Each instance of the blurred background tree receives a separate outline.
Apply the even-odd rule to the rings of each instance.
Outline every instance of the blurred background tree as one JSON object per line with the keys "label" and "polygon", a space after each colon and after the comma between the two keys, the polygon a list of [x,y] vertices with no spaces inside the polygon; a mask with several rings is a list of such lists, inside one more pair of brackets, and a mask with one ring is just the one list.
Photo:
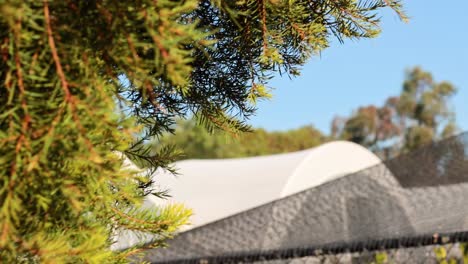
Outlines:
{"label": "blurred background tree", "polygon": [[387,99],[383,106],[372,105],[358,108],[350,117],[336,117],[331,124],[332,138],[350,140],[373,150],[383,157],[388,158],[420,147],[433,141],[453,135],[456,131],[455,114],[450,104],[450,99],[456,94],[456,88],[450,83],[446,81],[436,82],[431,73],[425,71],[418,66],[406,72],[406,77],[399,95]]}
{"label": "blurred background tree", "polygon": [[260,128],[245,132],[233,137],[229,134],[222,131],[217,131],[210,133],[205,127],[197,125],[194,119],[184,120],[180,119],[177,123],[174,134],[167,134],[162,136],[160,140],[156,140],[151,143],[153,152],[165,146],[177,146],[183,153],[179,159],[201,159],[232,158],[267,155],[297,151],[315,147],[327,141],[327,137],[311,125],[285,131],[270,132]]}

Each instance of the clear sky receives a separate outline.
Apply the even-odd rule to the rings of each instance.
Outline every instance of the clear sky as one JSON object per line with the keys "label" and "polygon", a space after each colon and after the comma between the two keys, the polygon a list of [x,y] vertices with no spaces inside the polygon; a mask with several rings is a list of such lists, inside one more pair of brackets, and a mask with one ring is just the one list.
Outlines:
{"label": "clear sky", "polygon": [[329,133],[330,122],[335,115],[347,115],[357,107],[370,104],[382,104],[386,97],[399,94],[406,69],[418,65],[432,73],[436,81],[446,80],[452,82],[458,89],[458,93],[453,99],[453,105],[457,114],[457,121],[461,130],[468,130],[468,0],[406,0],[406,10],[411,19],[407,24],[400,21],[397,15],[389,11],[383,13],[382,34],[376,39],[353,41],[348,40],[342,45],[335,39],[330,48],[321,53],[321,57],[314,57],[304,66],[301,77],[290,80],[286,77],[273,79],[269,85],[275,88],[273,99],[259,103],[257,115],[248,122],[255,127],[262,127],[269,130],[286,130],[308,124],[312,124],[324,132]]}

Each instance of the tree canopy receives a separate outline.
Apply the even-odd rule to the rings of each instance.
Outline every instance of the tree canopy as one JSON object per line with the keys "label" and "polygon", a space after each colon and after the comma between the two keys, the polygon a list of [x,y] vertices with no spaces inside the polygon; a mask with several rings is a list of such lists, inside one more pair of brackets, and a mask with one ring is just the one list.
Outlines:
{"label": "tree canopy", "polygon": [[416,149],[435,140],[451,136],[456,132],[455,113],[451,107],[450,100],[456,93],[456,89],[454,85],[446,81],[436,82],[431,73],[425,71],[418,66],[407,71],[401,92],[398,96],[389,97],[382,106],[371,105],[358,108],[349,118],[337,117],[332,123],[332,137],[350,140],[369,148],[387,157]]}
{"label": "tree canopy", "polygon": [[235,137],[222,131],[218,131],[211,133],[204,127],[196,124],[195,120],[179,120],[176,125],[174,134],[166,134],[159,139],[150,143],[153,152],[165,147],[172,146],[180,150],[181,154],[178,159],[203,159],[234,158],[277,154],[302,150],[314,147],[326,142],[328,138],[311,125],[285,131],[280,131],[270,132],[260,128],[253,129],[247,133],[242,133]]}
{"label": "tree canopy", "polygon": [[79,262],[100,263],[125,262],[128,256],[138,253],[140,249],[134,248],[119,252],[109,251],[112,235],[121,230],[154,233],[158,239],[145,247],[157,247],[181,225],[187,222],[189,211],[180,207],[137,209],[144,196],[159,193],[151,188],[151,178],[133,169],[122,167],[122,154],[149,162],[153,169],[167,166],[175,156],[169,147],[151,155],[143,149],[145,140],[171,130],[177,117],[192,114],[209,129],[219,128],[233,133],[249,129],[243,120],[255,112],[255,101],[268,96],[267,81],[275,73],[296,75],[309,57],[327,47],[332,36],[341,40],[375,37],[379,32],[379,11],[388,6],[405,18],[398,0],[361,1],[259,0],[224,1],[220,0],[154,0],[40,1],[0,0],[0,259],[6,263],[37,261],[43,263]]}

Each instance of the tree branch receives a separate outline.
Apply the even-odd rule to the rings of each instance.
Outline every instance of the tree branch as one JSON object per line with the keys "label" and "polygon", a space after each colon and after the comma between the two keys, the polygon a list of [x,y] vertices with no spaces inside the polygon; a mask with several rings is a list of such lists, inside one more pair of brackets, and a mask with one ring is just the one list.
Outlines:
{"label": "tree branch", "polygon": [[48,0],[44,1],[44,13],[47,30],[48,40],[51,50],[54,62],[55,62],[56,68],[57,73],[60,79],[62,84],[62,88],[65,94],[65,99],[66,101],[70,101],[72,100],[72,96],[69,90],[67,81],[62,67],[53,36],[50,19],[50,14],[48,4]]}

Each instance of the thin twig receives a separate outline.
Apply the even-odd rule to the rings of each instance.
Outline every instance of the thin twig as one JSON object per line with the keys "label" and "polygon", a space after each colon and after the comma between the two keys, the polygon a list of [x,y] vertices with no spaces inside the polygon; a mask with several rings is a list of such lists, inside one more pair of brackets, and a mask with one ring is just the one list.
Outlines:
{"label": "thin twig", "polygon": [[44,14],[47,30],[48,40],[54,62],[55,62],[57,75],[59,76],[65,96],[65,100],[69,105],[72,113],[72,117],[76,124],[90,152],[94,152],[92,144],[86,136],[86,132],[79,119],[76,109],[76,103],[74,98],[69,89],[69,85],[66,79],[58,54],[53,35],[50,18],[50,13],[48,4],[48,0],[44,0]]}
{"label": "thin twig", "polygon": [[167,221],[163,221],[156,223],[152,223],[145,221],[141,219],[136,218],[124,213],[119,210],[118,210],[113,207],[111,207],[111,210],[115,213],[122,217],[127,219],[135,223],[136,223],[153,226],[154,227],[161,228],[161,226],[171,224]]}
{"label": "thin twig", "polygon": [[266,6],[265,0],[259,0],[260,4],[261,12],[262,28],[263,46],[264,52],[266,51],[267,47],[267,34],[266,15]]}
{"label": "thin twig", "polygon": [[44,13],[47,30],[49,46],[50,46],[54,62],[55,62],[56,68],[57,73],[60,79],[62,84],[62,88],[65,94],[65,99],[66,101],[70,101],[72,100],[72,96],[68,87],[68,83],[67,81],[62,67],[53,36],[50,19],[50,14],[48,5],[48,1],[44,1]]}

